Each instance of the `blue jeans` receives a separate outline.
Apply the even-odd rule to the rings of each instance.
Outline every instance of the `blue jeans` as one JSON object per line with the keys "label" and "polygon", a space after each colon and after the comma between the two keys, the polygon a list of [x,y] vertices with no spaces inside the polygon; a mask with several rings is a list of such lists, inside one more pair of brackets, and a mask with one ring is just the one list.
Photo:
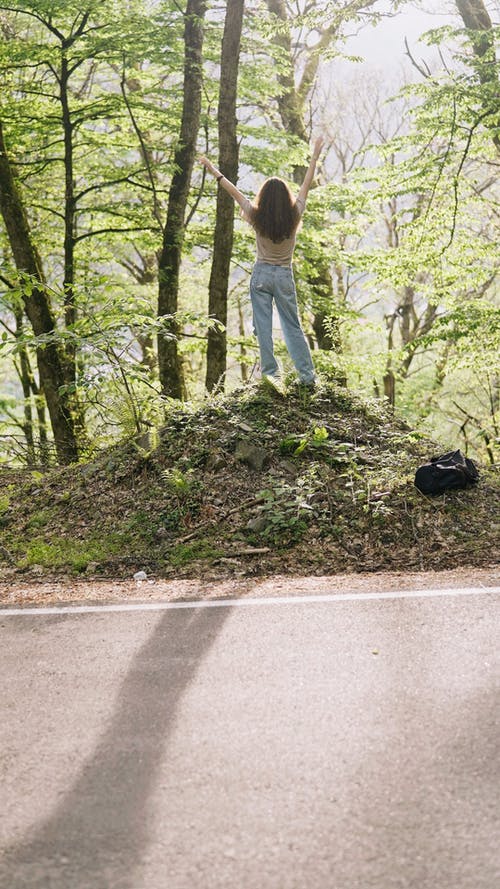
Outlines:
{"label": "blue jeans", "polygon": [[316,379],[310,351],[298,317],[298,313],[295,284],[291,267],[275,265],[259,261],[254,264],[250,282],[250,296],[252,305],[254,329],[259,343],[261,371],[264,376],[276,376],[280,371],[274,355],[272,333],[273,299],[276,305],[286,346],[301,381],[308,384]]}

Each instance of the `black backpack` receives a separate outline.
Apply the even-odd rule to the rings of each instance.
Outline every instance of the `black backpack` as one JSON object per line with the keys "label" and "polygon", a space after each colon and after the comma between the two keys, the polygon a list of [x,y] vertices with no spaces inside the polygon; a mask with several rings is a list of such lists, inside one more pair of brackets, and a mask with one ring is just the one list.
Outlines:
{"label": "black backpack", "polygon": [[459,449],[437,457],[433,457],[430,462],[418,468],[415,475],[415,485],[424,495],[439,495],[448,490],[464,488],[472,484],[476,484],[479,479],[479,472],[473,461],[463,455]]}

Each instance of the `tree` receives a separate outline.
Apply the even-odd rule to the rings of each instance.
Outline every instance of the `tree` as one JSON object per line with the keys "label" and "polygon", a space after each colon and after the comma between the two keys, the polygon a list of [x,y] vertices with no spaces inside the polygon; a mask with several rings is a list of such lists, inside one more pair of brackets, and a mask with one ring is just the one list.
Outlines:
{"label": "tree", "polygon": [[[483,110],[478,104],[477,78],[464,69],[461,55],[456,66],[447,60],[446,70],[435,72],[424,71],[423,82],[404,88],[407,99],[406,130],[380,144],[378,163],[371,154],[362,177],[372,190],[365,198],[373,209],[378,202],[384,209],[385,244],[378,233],[379,247],[375,249],[376,216],[372,208],[372,236],[352,258],[352,264],[368,271],[374,288],[383,300],[387,355],[383,372],[384,394],[391,404],[407,411],[412,419],[425,419],[430,426],[461,411],[461,430],[466,416],[468,427],[479,430],[490,457],[495,426],[494,397],[473,400],[473,391],[494,392],[498,350],[498,328],[490,324],[497,301],[498,259],[498,190],[494,170],[496,162],[489,129],[482,127]],[[446,51],[441,30],[429,38],[440,41],[442,56]]]}
{"label": "tree", "polygon": [[[75,0],[60,3],[55,0],[12,0],[1,20],[6,39],[0,49],[0,72],[6,135],[17,174],[18,191],[51,292],[54,329],[74,413],[79,412],[78,432],[83,433],[85,422],[95,422],[95,408],[103,396],[103,361],[108,362],[115,398],[120,383],[126,404],[138,378],[133,367],[138,361],[127,340],[126,326],[130,321],[138,341],[149,351],[141,377],[153,376],[150,350],[156,306],[145,312],[143,299],[139,299],[140,311],[132,313],[131,289],[117,273],[116,260],[131,256],[130,233],[142,253],[157,264],[156,253],[163,226],[157,210],[157,197],[170,179],[172,134],[179,129],[178,100],[172,101],[170,81],[177,80],[179,13],[174,3],[166,2],[152,11],[142,0],[133,0],[125,9],[113,0],[105,5],[89,0],[83,11]],[[132,104],[135,123],[145,131],[152,130],[149,157],[138,149],[129,111]],[[22,341],[18,337],[15,348],[36,349],[36,340],[23,325]],[[143,86],[132,101],[120,88],[122,81],[134,85],[139,77]],[[158,186],[156,190],[150,182],[151,163]],[[107,332],[106,350],[102,349],[104,328]],[[127,367],[118,369],[116,354]],[[148,272],[140,284],[152,279]],[[148,204],[152,192],[154,207]],[[90,410],[90,418],[81,415]]]}
{"label": "tree", "polygon": [[48,296],[41,260],[34,243],[4,141],[2,123],[0,119],[0,208],[12,253],[21,281],[21,289],[24,306],[36,337],[42,338],[37,347],[37,360],[40,378],[50,417],[58,459],[62,463],[69,463],[78,460],[78,449],[70,398],[64,367],[64,360],[57,341],[55,320]]}
{"label": "tree", "polygon": [[[234,218],[234,202],[224,189],[219,189],[217,195],[217,210],[213,250],[213,256],[209,286],[209,317],[218,320],[219,325],[209,328],[208,335],[206,386],[210,392],[223,385],[227,358],[227,341],[226,336],[228,283],[233,244]],[[218,107],[219,169],[231,182],[236,182],[238,175],[238,148],[236,110],[238,67],[244,5],[244,0],[234,0],[227,6],[221,52],[220,87]]]}
{"label": "tree", "polygon": [[187,0],[185,15],[184,43],[185,47],[182,119],[178,143],[174,158],[174,170],[168,196],[168,208],[159,265],[158,317],[166,321],[158,337],[158,356],[160,380],[163,393],[167,396],[178,399],[183,397],[183,376],[177,345],[180,329],[176,316],[178,308],[179,276],[185,228],[185,216],[196,149],[196,143],[200,122],[202,83],[203,22],[206,11],[206,0]]}
{"label": "tree", "polygon": [[[297,8],[285,0],[266,0],[268,9],[277,23],[273,40],[280,53],[277,58],[279,91],[277,102],[284,130],[300,142],[309,143],[309,134],[306,122],[307,103],[314,88],[321,60],[335,42],[340,39],[345,25],[373,7],[376,0],[354,0],[336,5],[334,9],[328,4],[319,4],[317,8],[305,3],[302,11],[307,37],[296,43],[292,37],[292,28],[297,25]],[[313,294],[312,305],[314,314],[313,329],[320,349],[342,351],[339,321],[339,308],[336,303],[328,257],[315,256],[316,269],[307,276]],[[298,185],[303,179],[305,168],[302,164],[294,164],[293,179]]]}
{"label": "tree", "polygon": [[500,82],[495,53],[495,36],[492,21],[483,0],[455,0],[455,4],[465,26],[470,33],[470,40],[476,61],[475,67],[482,88],[481,103],[485,115],[484,122],[492,133],[492,138],[498,152],[500,153]]}
{"label": "tree", "polygon": [[[376,20],[376,4],[361,0],[245,0],[230,2],[115,0],[63,0],[12,0],[0,5],[0,66],[2,137],[25,229],[14,238],[32,252],[29,264],[11,249],[12,213],[5,200],[0,223],[0,363],[2,431],[26,436],[18,451],[38,460],[45,448],[43,389],[50,390],[45,363],[52,354],[52,389],[79,435],[73,392],[76,388],[91,448],[142,431],[162,421],[165,395],[179,397],[190,387],[216,389],[226,375],[226,342],[238,347],[248,364],[253,355],[246,308],[227,309],[228,297],[241,291],[254,254],[252,234],[234,217],[233,204],[222,190],[215,203],[200,175],[191,187],[194,152],[203,129],[208,153],[219,150],[219,165],[233,181],[239,175],[243,190],[278,170],[300,182],[313,129],[325,129],[331,146],[310,199],[296,253],[296,269],[306,326],[312,344],[334,346],[342,329],[342,368],[364,391],[380,391],[412,420],[459,423],[470,441],[473,428],[493,453],[499,390],[494,336],[485,348],[495,305],[498,269],[498,73],[492,44],[496,31],[479,0],[456,3],[457,14],[468,29],[440,28],[428,39],[439,45],[444,64],[405,89],[408,100],[391,103],[396,123],[388,133],[386,93],[377,105],[365,84],[348,100],[349,115],[333,90],[327,94],[329,59],[338,53],[346,25]],[[338,376],[335,352],[317,353],[318,367]],[[207,378],[202,378],[208,331]],[[158,338],[160,385],[154,344]],[[208,281],[208,318],[204,296]]]}
{"label": "tree", "polygon": [[[117,231],[116,220],[125,218],[125,209],[131,198],[103,201],[111,186],[135,188],[130,162],[121,158],[113,168],[113,154],[124,113],[115,89],[105,91],[109,68],[130,47],[137,4],[116,25],[114,3],[102,5],[90,1],[82,11],[74,0],[59,5],[52,0],[22,3],[14,1],[0,7],[7,12],[2,20],[6,37],[0,53],[0,67],[3,84],[2,100],[6,137],[15,150],[9,161],[16,173],[17,195],[29,227],[44,280],[51,283],[52,340],[56,341],[73,418],[73,426],[79,438],[85,440],[83,408],[80,398],[84,368],[82,339],[77,328],[78,312],[83,279],[89,287],[91,266],[98,267],[96,251],[84,258],[88,240]],[[24,329],[17,349],[29,350],[27,330],[16,324],[16,330]],[[39,388],[32,378],[32,388],[46,390],[41,379]],[[140,177],[140,165],[135,162],[134,173]],[[129,231],[123,221],[118,231]],[[133,37],[135,46],[140,40],[136,31]]]}

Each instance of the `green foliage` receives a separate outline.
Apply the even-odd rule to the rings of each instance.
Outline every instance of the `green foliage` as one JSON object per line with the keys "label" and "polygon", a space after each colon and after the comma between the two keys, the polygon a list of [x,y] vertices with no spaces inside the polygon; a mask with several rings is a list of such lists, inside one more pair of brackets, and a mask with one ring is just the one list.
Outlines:
{"label": "green foliage", "polygon": [[202,488],[200,481],[197,478],[193,469],[189,469],[184,471],[178,467],[174,467],[168,470],[165,470],[162,474],[167,489],[176,499],[180,503],[185,503],[199,494]]}
{"label": "green foliage", "polygon": [[178,544],[172,547],[168,555],[168,562],[175,567],[182,567],[199,560],[210,561],[217,559],[225,555],[221,550],[216,548],[210,541],[201,539],[189,544]]}
{"label": "green foliage", "polygon": [[291,454],[289,455],[298,456],[304,452],[308,448],[323,448],[329,437],[328,430],[323,426],[315,426],[308,432],[301,436],[287,435],[280,444],[280,452],[284,455]]}
{"label": "green foliage", "polygon": [[309,507],[302,498],[302,493],[298,487],[284,483],[273,488],[265,489],[259,492],[258,497],[262,502],[259,508],[260,525],[257,531],[250,529],[247,536],[251,539],[267,541],[277,548],[284,548],[302,537],[307,527],[308,511]]}
{"label": "green foliage", "polygon": [[50,509],[44,509],[35,512],[30,516],[27,527],[31,530],[45,527],[49,523],[52,514]]}
{"label": "green foliage", "polygon": [[29,568],[36,565],[50,569],[66,569],[71,572],[82,573],[86,570],[90,563],[102,563],[122,550],[127,544],[127,539],[123,534],[96,535],[86,539],[72,539],[57,537],[47,539],[43,538],[36,538],[30,541],[26,547],[25,554],[18,559],[18,566],[22,568]]}
{"label": "green foliage", "polygon": [[173,502],[168,510],[163,510],[159,517],[162,528],[177,530],[182,527],[187,520],[192,521],[199,513],[203,496],[204,488],[194,468],[183,469],[178,465],[162,472],[162,478],[167,491],[171,495]]}

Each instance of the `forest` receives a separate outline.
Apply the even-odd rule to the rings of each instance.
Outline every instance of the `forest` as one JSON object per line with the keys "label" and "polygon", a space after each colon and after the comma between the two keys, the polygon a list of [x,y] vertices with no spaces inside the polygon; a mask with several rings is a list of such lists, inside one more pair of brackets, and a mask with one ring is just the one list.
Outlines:
{"label": "forest", "polygon": [[[320,133],[326,140],[295,253],[295,271],[302,322],[320,379],[334,382],[364,398],[384,403],[417,431],[459,448],[489,465],[497,461],[500,414],[499,227],[500,77],[496,51],[500,6],[487,0],[453,0],[424,36],[408,34],[399,81],[374,75],[357,49],[369,33],[376,42],[384,21],[418,6],[435,10],[436,4],[358,0],[11,0],[0,8],[0,464],[38,468],[87,460],[114,443],[155,432],[181,402],[197,405],[259,381],[257,344],[253,334],[247,283],[254,259],[254,238],[231,199],[198,162],[202,153],[251,198],[268,175],[282,175],[296,191],[309,162],[311,141]],[[422,59],[422,45],[432,49],[432,61]]]}

